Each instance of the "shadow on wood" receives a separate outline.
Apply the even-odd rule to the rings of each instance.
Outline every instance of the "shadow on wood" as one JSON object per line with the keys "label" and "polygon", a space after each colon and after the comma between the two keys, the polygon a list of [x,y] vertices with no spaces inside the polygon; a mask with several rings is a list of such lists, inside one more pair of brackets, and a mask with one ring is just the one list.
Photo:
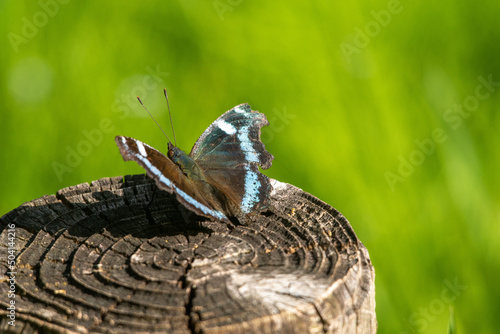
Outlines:
{"label": "shadow on wood", "polygon": [[[28,202],[0,218],[1,228],[0,332],[25,333],[143,333],[375,333],[377,325],[375,313],[374,272],[367,251],[343,216],[327,204],[291,185],[273,181],[273,210],[263,212],[246,225],[230,225],[214,222],[198,216],[185,209],[168,193],[154,190],[154,183],[143,175],[107,178],[63,189],[56,194]],[[11,278],[7,259],[9,240],[8,232],[14,223],[14,243],[16,251],[15,284]],[[15,327],[9,325],[10,306],[11,300],[15,300]],[[11,289],[15,289],[15,298],[7,298]]]}

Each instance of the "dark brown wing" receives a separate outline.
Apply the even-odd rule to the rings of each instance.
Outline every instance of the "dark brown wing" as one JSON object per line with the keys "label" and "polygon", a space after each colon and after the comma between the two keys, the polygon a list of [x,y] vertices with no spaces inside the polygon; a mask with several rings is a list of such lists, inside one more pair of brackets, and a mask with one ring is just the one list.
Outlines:
{"label": "dark brown wing", "polygon": [[177,165],[172,162],[169,158],[150,146],[140,141],[133,138],[122,136],[116,136],[115,140],[125,161],[135,161],[145,169],[148,176],[154,179],[157,187],[170,193],[175,192],[177,198],[183,205],[197,214],[213,218],[219,220],[228,221],[221,204],[220,199],[216,198],[210,186],[204,182],[192,180],[186,177]]}
{"label": "dark brown wing", "polygon": [[272,188],[269,179],[258,170],[260,165],[264,170],[270,167],[274,158],[266,149],[260,138],[261,128],[269,124],[265,115],[251,109],[248,104],[241,104],[223,114],[208,127],[196,142],[190,154],[203,171],[208,181],[217,188],[222,191],[238,210],[244,214],[255,213],[270,206],[270,193]]}

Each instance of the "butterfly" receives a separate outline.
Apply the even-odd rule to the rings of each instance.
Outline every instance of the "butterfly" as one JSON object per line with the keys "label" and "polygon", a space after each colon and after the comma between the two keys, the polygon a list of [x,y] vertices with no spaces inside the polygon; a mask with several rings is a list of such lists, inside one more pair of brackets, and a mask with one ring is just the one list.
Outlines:
{"label": "butterfly", "polygon": [[145,169],[148,176],[154,179],[158,188],[176,195],[177,200],[190,210],[199,215],[228,223],[230,216],[241,220],[270,207],[270,195],[272,188],[269,178],[259,171],[259,166],[264,169],[270,168],[274,157],[266,149],[260,138],[261,128],[269,124],[265,115],[252,109],[248,104],[240,104],[221,115],[204,131],[194,145],[188,155],[169,141],[167,156],[154,148],[136,139],[123,136],[116,136],[115,140],[125,161],[135,161]]}

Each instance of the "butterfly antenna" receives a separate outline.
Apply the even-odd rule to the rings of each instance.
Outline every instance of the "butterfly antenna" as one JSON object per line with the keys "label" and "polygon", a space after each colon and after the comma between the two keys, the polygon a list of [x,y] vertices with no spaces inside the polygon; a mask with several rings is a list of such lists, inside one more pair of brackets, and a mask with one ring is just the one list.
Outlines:
{"label": "butterfly antenna", "polygon": [[170,121],[173,134],[174,139],[174,143],[176,147],[177,146],[176,142],[176,138],[174,129],[173,125],[172,118],[169,106],[169,102],[168,98],[167,91],[168,90],[164,89],[164,94],[166,99],[167,105]]}
{"label": "butterfly antenna", "polygon": [[145,106],[139,97],[137,95],[137,98],[140,103],[150,116],[155,122],[157,125],[161,130],[171,144],[171,141],[168,136],[164,131],[162,128],[153,116]]}

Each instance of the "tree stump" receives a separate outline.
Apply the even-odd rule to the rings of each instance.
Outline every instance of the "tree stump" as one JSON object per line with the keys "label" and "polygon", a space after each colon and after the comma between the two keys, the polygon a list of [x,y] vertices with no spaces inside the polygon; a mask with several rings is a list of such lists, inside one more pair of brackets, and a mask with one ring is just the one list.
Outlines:
{"label": "tree stump", "polygon": [[[62,189],[55,195],[45,196],[22,205],[1,218],[0,332],[5,333],[375,333],[377,328],[375,312],[374,273],[367,250],[357,237],[346,219],[329,205],[293,186],[273,180],[272,210],[262,212],[248,225],[236,225],[213,222],[190,212],[177,202],[173,195],[155,189],[154,183],[143,174],[123,177],[107,178]],[[9,324],[12,320],[12,301],[14,301],[15,327]],[[9,261],[15,257],[15,267],[9,268]]]}

